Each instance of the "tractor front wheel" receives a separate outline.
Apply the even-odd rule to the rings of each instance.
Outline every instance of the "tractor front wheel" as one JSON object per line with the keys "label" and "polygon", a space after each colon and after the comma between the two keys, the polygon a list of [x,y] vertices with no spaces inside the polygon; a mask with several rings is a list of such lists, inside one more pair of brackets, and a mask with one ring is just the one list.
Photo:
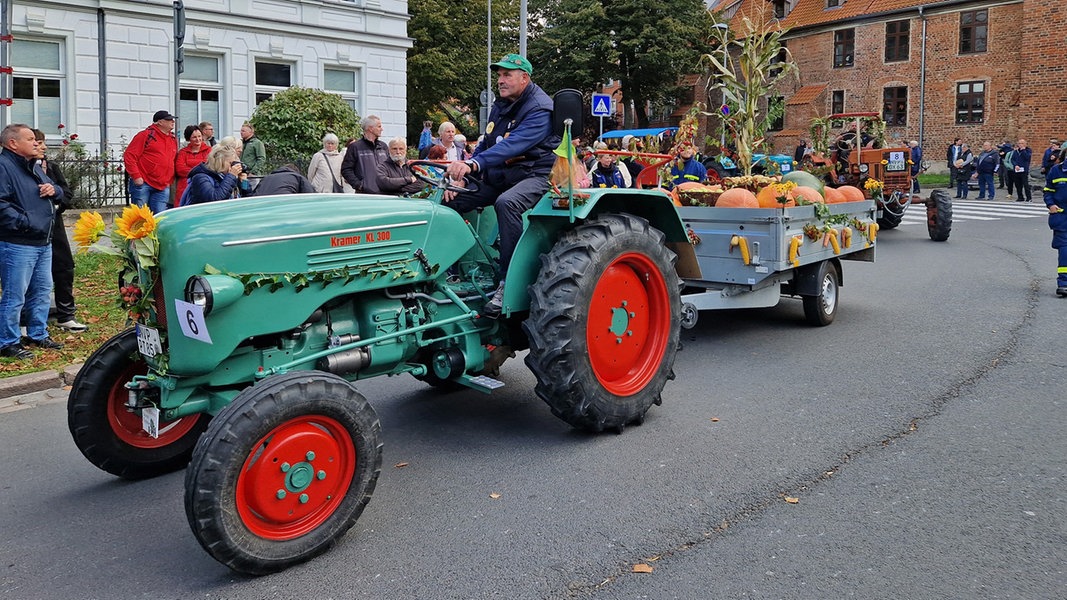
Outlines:
{"label": "tractor front wheel", "polygon": [[158,437],[153,438],[143,430],[141,414],[126,407],[130,393],[124,385],[136,375],[145,375],[149,368],[138,353],[135,329],[129,329],[118,334],[107,341],[88,358],[74,380],[68,400],[68,426],[77,447],[88,460],[102,470],[125,479],[148,478],[180,469],[188,463],[194,446],[211,418],[205,414],[196,414],[169,421],[160,422]]}
{"label": "tractor front wheel", "polygon": [[374,410],[350,383],[335,375],[317,372],[294,372],[269,378],[241,392],[217,417],[196,447],[185,479],[185,504],[188,521],[199,543],[215,559],[239,573],[258,575],[279,571],[324,553],[353,526],[369,500],[379,475],[382,455],[380,425]]}
{"label": "tractor front wheel", "polygon": [[673,267],[676,257],[664,244],[664,234],[639,217],[626,214],[606,214],[562,234],[550,252],[542,256],[541,270],[531,289],[530,316],[523,324],[531,349],[525,361],[537,379],[536,393],[549,405],[555,415],[575,427],[598,432],[606,429],[620,431],[630,423],[641,423],[650,405],[662,403],[660,394],[667,380],[673,378],[673,366],[680,336],[680,281]]}

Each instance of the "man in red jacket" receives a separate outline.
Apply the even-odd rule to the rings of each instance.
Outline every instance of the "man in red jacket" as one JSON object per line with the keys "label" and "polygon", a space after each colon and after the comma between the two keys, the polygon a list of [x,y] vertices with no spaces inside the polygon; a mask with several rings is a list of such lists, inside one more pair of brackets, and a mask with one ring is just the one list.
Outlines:
{"label": "man in red jacket", "polygon": [[156,111],[153,117],[153,124],[135,135],[125,150],[124,157],[125,167],[130,179],[130,194],[132,202],[139,206],[147,205],[153,213],[159,213],[166,209],[169,203],[169,187],[175,176],[175,162],[177,151],[177,141],[173,134],[176,118],[166,110]]}

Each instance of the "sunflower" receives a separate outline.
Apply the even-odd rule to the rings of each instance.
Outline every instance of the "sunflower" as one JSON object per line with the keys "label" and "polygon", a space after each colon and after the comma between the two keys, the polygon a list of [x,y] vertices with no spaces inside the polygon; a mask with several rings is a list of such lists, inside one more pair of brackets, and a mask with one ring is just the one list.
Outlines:
{"label": "sunflower", "polygon": [[84,211],[75,224],[73,237],[80,247],[80,252],[84,252],[88,251],[88,247],[95,243],[103,234],[105,230],[105,225],[102,217],[98,212],[92,211]]}
{"label": "sunflower", "polygon": [[123,209],[123,214],[114,221],[118,234],[128,240],[136,240],[150,236],[155,232],[157,223],[153,214],[147,206],[129,206]]}

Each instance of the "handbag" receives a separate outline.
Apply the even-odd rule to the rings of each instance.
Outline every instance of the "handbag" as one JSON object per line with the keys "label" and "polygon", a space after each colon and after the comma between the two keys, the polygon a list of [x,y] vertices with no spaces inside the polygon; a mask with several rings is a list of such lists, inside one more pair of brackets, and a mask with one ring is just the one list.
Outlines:
{"label": "handbag", "polygon": [[333,185],[332,190],[333,193],[344,193],[343,184],[339,182],[337,177],[334,173],[329,158],[323,150],[322,154],[324,158],[327,165],[328,171],[330,172]]}

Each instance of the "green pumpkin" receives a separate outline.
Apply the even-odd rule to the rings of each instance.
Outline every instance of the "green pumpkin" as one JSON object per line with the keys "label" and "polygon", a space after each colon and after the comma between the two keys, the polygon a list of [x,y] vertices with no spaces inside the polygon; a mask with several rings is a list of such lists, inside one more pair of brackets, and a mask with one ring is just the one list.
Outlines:
{"label": "green pumpkin", "polygon": [[782,182],[792,182],[799,186],[808,187],[816,190],[821,194],[823,193],[824,185],[823,181],[818,177],[805,171],[800,170],[796,170],[782,176]]}

